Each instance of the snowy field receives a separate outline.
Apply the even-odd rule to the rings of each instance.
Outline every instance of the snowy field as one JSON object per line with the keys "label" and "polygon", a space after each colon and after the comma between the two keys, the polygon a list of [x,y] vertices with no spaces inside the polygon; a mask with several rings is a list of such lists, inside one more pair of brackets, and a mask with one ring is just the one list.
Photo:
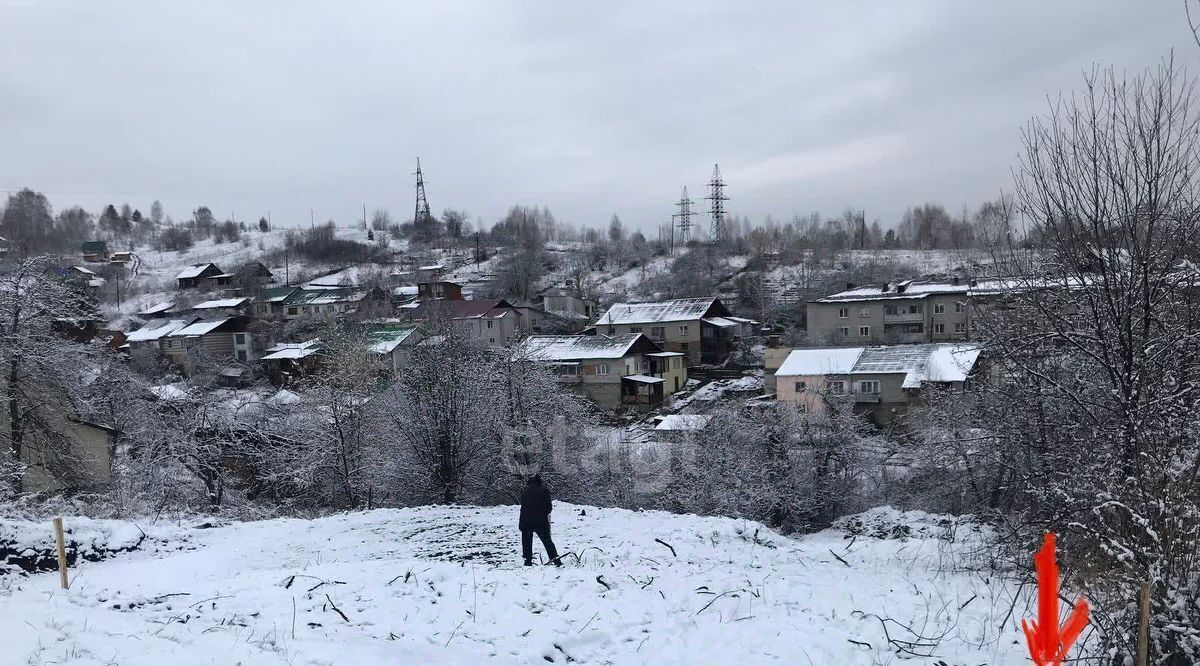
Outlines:
{"label": "snowy field", "polygon": [[199,529],[142,526],[158,546],[75,569],[70,591],[59,591],[57,574],[0,577],[0,662],[7,664],[532,664],[895,664],[1022,664],[1026,654],[1012,621],[1025,613],[1023,602],[1005,623],[1012,590],[960,567],[980,541],[973,527],[959,524],[951,540],[946,527],[925,514],[876,510],[865,515],[870,528],[853,536],[840,528],[792,541],[747,521],[556,504],[553,516],[555,536],[568,565],[521,568],[515,508],[436,507],[354,513],[311,521],[286,519]]}

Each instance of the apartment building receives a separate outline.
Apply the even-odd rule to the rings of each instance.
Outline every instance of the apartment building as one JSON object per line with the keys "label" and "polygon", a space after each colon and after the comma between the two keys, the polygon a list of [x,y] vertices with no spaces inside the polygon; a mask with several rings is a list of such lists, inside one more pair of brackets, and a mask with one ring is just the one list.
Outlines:
{"label": "apartment building", "polygon": [[955,278],[947,281],[885,283],[853,288],[807,303],[807,330],[811,344],[900,344],[962,341],[976,339],[979,334],[977,323],[980,307],[989,299],[1005,291],[1007,286],[997,281],[980,282]]}

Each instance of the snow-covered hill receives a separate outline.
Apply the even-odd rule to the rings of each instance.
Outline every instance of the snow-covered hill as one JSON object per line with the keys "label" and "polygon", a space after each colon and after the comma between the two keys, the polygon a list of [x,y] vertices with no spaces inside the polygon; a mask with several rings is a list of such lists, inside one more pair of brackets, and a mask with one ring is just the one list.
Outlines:
{"label": "snow-covered hill", "polygon": [[309,521],[291,519],[237,524],[207,529],[147,528],[152,540],[167,538],[179,548],[129,554],[76,569],[70,591],[59,591],[57,574],[0,578],[0,662],[17,664],[480,664],[576,663],[581,664],[867,664],[900,662],[899,646],[921,655],[910,663],[1020,664],[1025,653],[1011,620],[1004,624],[1012,590],[953,567],[979,540],[969,527],[960,526],[953,544],[933,517],[881,509],[865,516],[866,529],[832,530],[793,541],[746,521],[557,504],[554,513],[555,540],[568,555],[566,567],[520,567],[515,508],[436,507],[356,513]]}

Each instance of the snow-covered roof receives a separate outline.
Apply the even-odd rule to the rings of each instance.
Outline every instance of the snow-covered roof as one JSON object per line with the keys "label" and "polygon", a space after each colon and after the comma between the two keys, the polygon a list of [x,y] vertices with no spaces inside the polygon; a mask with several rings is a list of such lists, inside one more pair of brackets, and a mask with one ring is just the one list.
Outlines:
{"label": "snow-covered roof", "polygon": [[184,399],[188,397],[188,392],[178,384],[166,384],[168,385],[153,386],[147,389],[159,399],[164,401],[179,400]]}
{"label": "snow-covered roof", "polygon": [[627,375],[620,378],[623,380],[627,380],[639,383],[650,384],[656,384],[665,382],[664,378],[638,374],[633,375]]}
{"label": "snow-covered roof", "polygon": [[152,322],[141,328],[128,334],[127,339],[128,342],[140,342],[155,341],[172,334],[188,326],[195,319],[171,319]]}
{"label": "snow-covered roof", "polygon": [[733,321],[732,319],[721,317],[712,317],[708,318],[703,318],[702,321],[721,328],[736,328],[740,326],[739,322]]}
{"label": "snow-covered roof", "polygon": [[73,270],[85,275],[94,276],[98,275],[86,267],[75,265],[77,266],[72,266]]}
{"label": "snow-covered roof", "polygon": [[415,326],[397,329],[380,331],[376,331],[369,334],[368,339],[370,343],[369,351],[378,354],[387,354],[392,353],[395,349],[406,341],[417,330]]}
{"label": "snow-covered roof", "polygon": [[311,280],[305,285],[311,287],[320,287],[355,286],[361,283],[361,272],[358,266],[354,266]]}
{"label": "snow-covered roof", "polygon": [[176,279],[190,279],[199,277],[200,275],[210,267],[217,268],[213,263],[205,263],[203,264],[198,264],[187,267],[176,276]]}
{"label": "snow-covered roof", "polygon": [[288,359],[292,360],[305,358],[320,351],[320,339],[313,339],[300,343],[284,343],[278,344],[266,350],[267,353],[260,360],[279,360]]}
{"label": "snow-covered roof", "polygon": [[419,289],[417,286],[397,286],[392,291],[393,295],[398,296],[417,296]]}
{"label": "snow-covered roof", "polygon": [[229,318],[217,318],[197,321],[171,334],[172,337],[202,336],[207,334],[218,328],[232,319]]}
{"label": "snow-covered roof", "polygon": [[642,334],[636,333],[610,336],[604,335],[537,335],[529,336],[518,345],[516,352],[520,357],[538,361],[569,361],[587,359],[618,359],[624,357]]}
{"label": "snow-covered roof", "polygon": [[848,374],[853,368],[863,350],[862,346],[853,348],[833,348],[793,350],[776,372],[776,376],[807,376],[837,374]]}
{"label": "snow-covered roof", "polygon": [[240,298],[233,298],[210,300],[195,304],[192,308],[194,310],[235,308],[249,303],[249,298],[242,297]]}
{"label": "snow-covered roof", "polygon": [[711,308],[717,299],[710,297],[704,298],[678,299],[664,302],[646,303],[616,303],[598,319],[597,325],[649,323],[699,320]]}
{"label": "snow-covered roof", "polygon": [[703,429],[711,419],[711,415],[687,414],[689,415],[677,414],[668,415],[662,416],[659,423],[655,426],[654,430],[659,431],[698,431]]}
{"label": "snow-covered roof", "polygon": [[870,300],[910,299],[921,299],[933,295],[947,295],[960,294],[966,296],[988,295],[1016,291],[1032,286],[1014,280],[990,279],[989,280],[929,281],[924,282],[904,281],[893,283],[882,283],[859,287],[832,294],[816,301],[821,303],[848,302]]}
{"label": "snow-covered roof", "polygon": [[168,311],[174,307],[174,302],[161,302],[142,309],[138,314],[146,315],[150,315],[164,313]]}
{"label": "snow-covered roof", "polygon": [[925,382],[964,382],[973,370],[980,354],[979,345],[958,343],[904,345],[826,349],[802,349],[791,352],[775,376],[808,376],[874,374],[904,374],[902,388],[918,388]]}
{"label": "snow-covered roof", "polygon": [[441,263],[434,264],[421,266],[416,270],[425,271],[432,271],[443,270],[446,268],[446,264]]}

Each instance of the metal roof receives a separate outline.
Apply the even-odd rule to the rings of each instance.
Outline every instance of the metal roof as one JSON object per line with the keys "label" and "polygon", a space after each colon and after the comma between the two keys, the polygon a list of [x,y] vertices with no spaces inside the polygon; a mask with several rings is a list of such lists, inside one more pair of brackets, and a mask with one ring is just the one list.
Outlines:
{"label": "metal roof", "polygon": [[214,264],[208,263],[189,266],[186,268],[177,275],[175,279],[186,279],[197,278],[210,267],[211,267],[219,271],[220,269]]}
{"label": "metal roof", "polygon": [[981,349],[978,344],[942,343],[869,347],[807,349],[793,350],[776,373],[776,376],[800,376],[898,374],[904,374],[903,388],[919,388],[923,382],[964,382],[975,368]]}
{"label": "metal roof", "polygon": [[699,320],[719,301],[714,297],[703,298],[679,299],[669,301],[652,303],[616,303],[599,318],[596,325],[651,323]]}
{"label": "metal roof", "polygon": [[636,333],[612,336],[600,335],[537,335],[529,336],[518,345],[516,352],[520,357],[538,361],[569,361],[591,359],[618,359],[626,356],[642,334]]}

